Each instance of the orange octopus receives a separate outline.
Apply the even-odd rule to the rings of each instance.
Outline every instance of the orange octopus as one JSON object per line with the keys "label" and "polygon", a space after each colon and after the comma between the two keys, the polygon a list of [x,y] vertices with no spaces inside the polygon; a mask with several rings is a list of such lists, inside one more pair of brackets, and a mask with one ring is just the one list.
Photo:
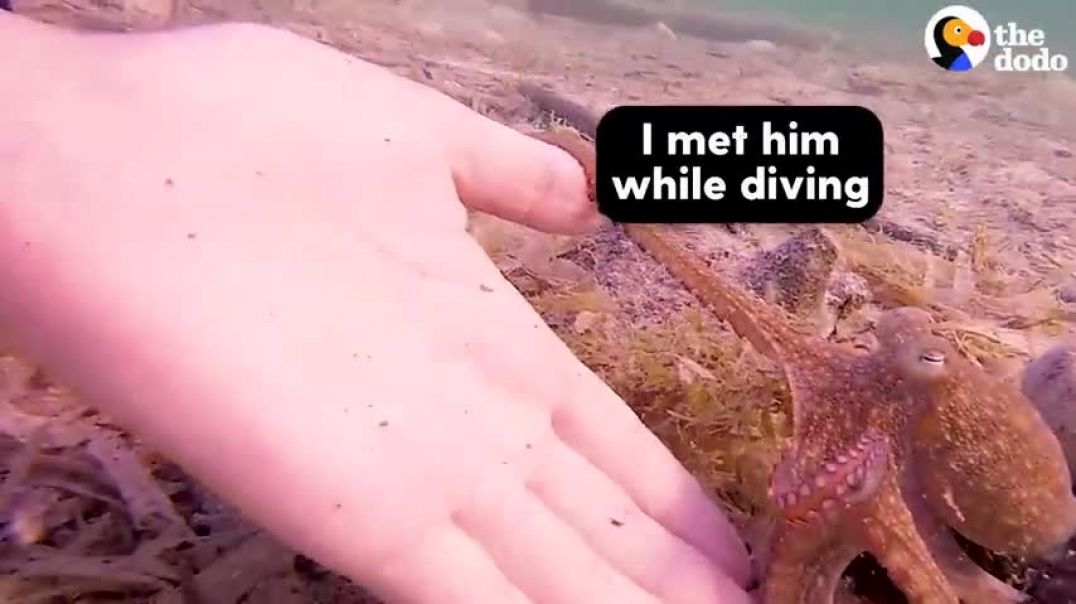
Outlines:
{"label": "orange octopus", "polygon": [[[984,373],[933,332],[928,312],[911,307],[886,311],[876,325],[877,346],[869,352],[823,340],[796,327],[780,309],[719,278],[700,259],[680,248],[654,225],[622,224],[627,235],[654,257],[751,345],[781,364],[790,387],[793,403],[793,441],[772,475],[770,494],[778,518],[764,567],[761,596],[765,604],[830,604],[849,561],[864,551],[872,553],[912,604],[984,604],[1022,601],[1025,595],[986,572],[966,556],[948,529],[994,551],[1028,557],[1048,556],[1062,547],[1076,531],[1076,504],[1069,471],[1057,438],[1017,387]],[[594,152],[592,144],[570,129],[530,133],[571,153],[584,167],[593,198]]]}

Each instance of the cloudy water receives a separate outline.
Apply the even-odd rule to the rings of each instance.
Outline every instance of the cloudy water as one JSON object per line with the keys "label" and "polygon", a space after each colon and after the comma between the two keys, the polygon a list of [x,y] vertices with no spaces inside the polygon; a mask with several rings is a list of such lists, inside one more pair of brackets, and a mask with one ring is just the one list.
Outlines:
{"label": "cloudy water", "polygon": [[[689,0],[684,4],[768,12],[805,25],[827,26],[845,36],[868,42],[874,39],[884,40],[887,45],[899,45],[902,39],[915,46],[907,46],[898,50],[920,49],[924,25],[934,12],[951,3],[944,2],[894,2],[890,0]],[[1013,2],[1009,0],[983,0],[964,4],[978,10],[993,27],[1013,21],[1025,29],[1040,28],[1044,30],[1048,48],[1076,56],[1076,6],[1072,0],[1036,0],[1028,2]]]}

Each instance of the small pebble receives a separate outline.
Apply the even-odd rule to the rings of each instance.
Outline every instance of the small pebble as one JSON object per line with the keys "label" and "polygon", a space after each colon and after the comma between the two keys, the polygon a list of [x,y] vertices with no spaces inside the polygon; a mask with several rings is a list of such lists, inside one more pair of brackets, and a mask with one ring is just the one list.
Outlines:
{"label": "small pebble", "polygon": [[745,47],[758,52],[773,52],[777,50],[777,47],[772,41],[757,39],[756,40],[752,40],[745,43]]}

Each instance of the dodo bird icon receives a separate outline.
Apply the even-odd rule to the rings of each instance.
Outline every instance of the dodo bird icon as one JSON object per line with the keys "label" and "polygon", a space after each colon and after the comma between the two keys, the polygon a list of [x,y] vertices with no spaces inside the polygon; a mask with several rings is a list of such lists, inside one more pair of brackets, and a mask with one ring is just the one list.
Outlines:
{"label": "dodo bird icon", "polygon": [[933,30],[933,38],[939,53],[933,57],[934,62],[943,68],[952,71],[966,71],[972,69],[977,62],[973,60],[966,50],[968,46],[975,47],[981,46],[987,41],[986,34],[982,31],[974,28],[961,18],[954,16],[946,16],[937,21]]}

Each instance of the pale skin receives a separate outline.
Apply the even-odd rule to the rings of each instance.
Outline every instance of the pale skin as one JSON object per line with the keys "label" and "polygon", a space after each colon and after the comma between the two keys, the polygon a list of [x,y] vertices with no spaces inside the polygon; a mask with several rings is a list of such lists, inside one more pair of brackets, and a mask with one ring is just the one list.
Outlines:
{"label": "pale skin", "polygon": [[695,481],[613,392],[570,353],[465,231],[465,206],[555,233],[585,233],[599,225],[578,164],[564,152],[484,118],[438,93],[298,36],[251,25],[216,26],[161,34],[74,34],[0,12],[0,96],[0,326],[29,354],[284,541],[394,602],[573,604],[583,602],[707,604],[748,602],[749,562],[744,548],[727,520]]}

